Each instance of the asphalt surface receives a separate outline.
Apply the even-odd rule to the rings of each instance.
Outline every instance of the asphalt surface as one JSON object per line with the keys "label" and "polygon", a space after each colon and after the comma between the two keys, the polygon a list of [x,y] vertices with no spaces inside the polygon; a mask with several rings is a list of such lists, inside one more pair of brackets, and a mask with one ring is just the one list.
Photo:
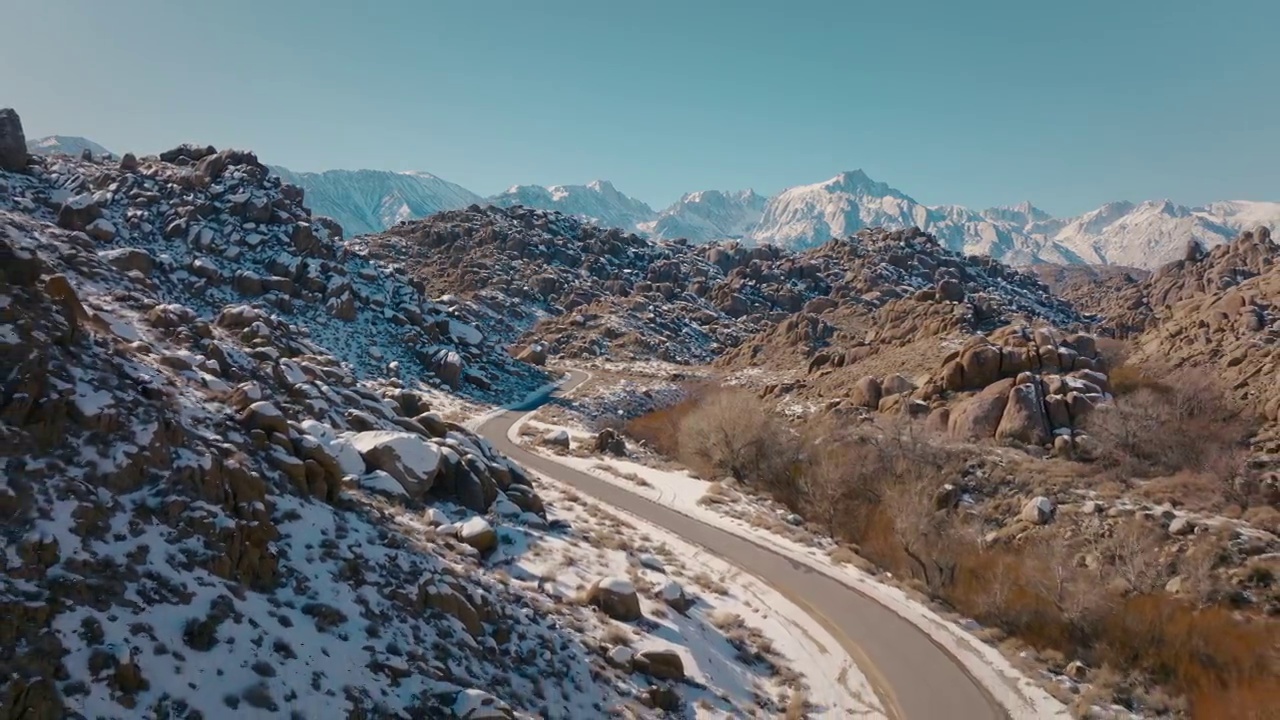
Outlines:
{"label": "asphalt surface", "polygon": [[953,657],[913,624],[864,595],[800,563],[770,551],[756,543],[708,525],[607,482],[522,449],[508,440],[508,430],[530,411],[587,380],[586,374],[571,370],[569,379],[555,392],[530,401],[485,422],[478,430],[501,452],[525,466],[567,484],[584,493],[664,528],[770,584],[824,625],[858,663],[860,669],[874,685],[884,707],[899,720],[999,720],[1007,717],[1002,709]]}

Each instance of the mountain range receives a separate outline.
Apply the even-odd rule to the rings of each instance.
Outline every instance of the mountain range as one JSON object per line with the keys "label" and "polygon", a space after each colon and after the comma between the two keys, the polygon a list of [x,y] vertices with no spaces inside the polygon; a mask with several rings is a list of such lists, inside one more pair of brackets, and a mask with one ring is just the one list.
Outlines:
{"label": "mountain range", "polygon": [[[303,187],[314,212],[335,218],[351,236],[381,231],[401,222],[471,205],[523,206],[558,211],[610,227],[618,227],[657,239],[686,238],[695,242],[730,239],[802,249],[870,227],[903,228],[917,226],[937,236],[950,249],[971,254],[986,254],[1010,264],[1098,264],[1153,268],[1181,256],[1190,240],[1212,248],[1262,224],[1280,232],[1280,202],[1231,200],[1191,208],[1168,201],[1112,202],[1076,217],[1056,218],[1026,202],[1015,206],[975,210],[957,205],[927,205],[859,170],[844,172],[823,182],[789,188],[769,198],[749,190],[734,192],[711,190],[688,193],[660,212],[602,179],[582,185],[519,185],[487,198],[429,173],[358,170],[299,172],[271,166],[283,180]],[[102,155],[106,149],[82,137],[52,136],[28,142],[31,152],[79,154],[85,148]]]}

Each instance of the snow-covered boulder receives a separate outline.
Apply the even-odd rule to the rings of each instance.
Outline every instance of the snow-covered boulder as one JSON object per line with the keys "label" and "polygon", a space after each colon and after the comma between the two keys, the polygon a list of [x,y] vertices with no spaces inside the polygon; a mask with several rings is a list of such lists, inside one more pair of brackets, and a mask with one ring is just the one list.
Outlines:
{"label": "snow-covered boulder", "polygon": [[607,615],[615,620],[628,621],[638,620],[643,616],[638,595],[633,584],[629,579],[620,577],[604,577],[595,582],[587,589],[586,598],[588,603],[598,608]]}
{"label": "snow-covered boulder", "polygon": [[661,587],[658,591],[659,598],[666,604],[682,614],[686,613],[696,602],[696,599],[687,594],[681,584],[673,580],[671,580]]}
{"label": "snow-covered boulder", "polygon": [[571,441],[569,433],[563,429],[553,429],[546,432],[541,439],[541,444],[551,447],[558,447],[567,450],[571,449]]}
{"label": "snow-covered boulder", "polygon": [[457,539],[482,553],[491,551],[498,546],[498,536],[493,527],[482,517],[474,516],[457,527]]}
{"label": "snow-covered boulder", "polygon": [[350,443],[360,454],[369,468],[384,471],[399,482],[412,497],[420,497],[430,490],[438,472],[441,456],[440,449],[415,433],[375,430],[357,433],[350,437]]}

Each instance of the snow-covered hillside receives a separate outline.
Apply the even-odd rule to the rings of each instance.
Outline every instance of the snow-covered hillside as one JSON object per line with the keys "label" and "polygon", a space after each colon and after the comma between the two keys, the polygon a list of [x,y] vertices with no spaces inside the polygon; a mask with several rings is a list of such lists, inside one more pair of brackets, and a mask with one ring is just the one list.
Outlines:
{"label": "snow-covered hillside", "polygon": [[640,224],[651,220],[657,215],[650,206],[618,191],[610,181],[596,180],[584,185],[557,185],[546,187],[527,185],[517,185],[498,195],[489,198],[489,202],[500,207],[511,207],[517,205],[540,209],[552,210],[591,221],[602,226],[623,228],[633,230]]}
{"label": "snow-covered hillside", "polygon": [[724,192],[713,190],[689,193],[660,213],[656,219],[639,225],[638,230],[656,239],[686,238],[698,242],[707,242],[722,239],[743,239],[761,219],[767,199],[750,189],[736,192]]}
{"label": "snow-covered hillside", "polygon": [[480,196],[460,186],[425,172],[397,172],[370,170],[331,170],[319,173],[297,172],[273,165],[272,170],[285,181],[304,188],[309,205],[315,213],[333,218],[341,224],[349,236],[382,231],[403,220],[417,219],[445,210],[462,208],[472,204],[485,202]]}
{"label": "snow-covered hillside", "polygon": [[26,144],[29,153],[44,155],[64,154],[79,157],[86,148],[96,156],[112,154],[109,150],[86,138],[74,136],[52,135],[40,138],[28,140]]}

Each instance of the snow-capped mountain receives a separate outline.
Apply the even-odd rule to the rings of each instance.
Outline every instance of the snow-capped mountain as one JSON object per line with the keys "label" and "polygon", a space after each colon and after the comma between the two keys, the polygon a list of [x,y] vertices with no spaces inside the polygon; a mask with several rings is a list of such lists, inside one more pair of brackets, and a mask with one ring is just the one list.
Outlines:
{"label": "snow-capped mountain", "polygon": [[291,171],[285,168],[272,166],[272,171],[288,182],[304,188],[308,204],[315,213],[333,218],[341,224],[348,236],[382,231],[401,221],[421,218],[443,210],[464,208],[472,204],[485,202],[480,196],[460,186],[425,172],[397,172],[370,170],[331,170],[319,173]]}
{"label": "snow-capped mountain", "polygon": [[40,138],[27,140],[26,144],[28,152],[33,154],[48,155],[62,154],[79,157],[86,148],[96,156],[112,154],[109,150],[86,138],[74,136],[52,135]]}
{"label": "snow-capped mountain", "polygon": [[913,225],[924,227],[928,220],[926,208],[898,190],[873,180],[860,170],[842,173],[824,182],[790,188],[769,199],[758,224],[750,233],[750,239],[759,243],[766,242],[788,247],[808,247],[821,244],[834,237],[845,237],[864,227],[876,226],[909,227]]}
{"label": "snow-capped mountain", "polygon": [[751,240],[793,247],[810,247],[868,226],[905,227],[916,225],[934,234],[951,249],[972,254],[987,254],[1012,265],[1045,262],[1070,264],[1087,263],[1153,268],[1180,257],[1189,241],[1196,240],[1207,248],[1232,240],[1244,231],[1263,225],[1280,232],[1280,202],[1226,201],[1195,208],[1177,205],[1169,201],[1114,202],[1074,218],[1055,218],[1027,202],[1013,207],[998,207],[977,212],[955,205],[925,206],[895,188],[870,179],[861,171],[852,171],[822,183],[788,189],[769,200],[760,223],[748,233]]}
{"label": "snow-capped mountain", "polygon": [[1192,211],[1215,220],[1237,231],[1251,230],[1259,226],[1268,226],[1275,232],[1280,232],[1280,202],[1243,201],[1237,200],[1210,203]]}
{"label": "snow-capped mountain", "polygon": [[743,239],[761,219],[767,199],[749,189],[736,192],[724,192],[712,190],[689,193],[660,213],[656,219],[639,225],[638,230],[656,239],[686,238],[696,242],[705,242],[721,239]]}
{"label": "snow-capped mountain", "polygon": [[[1167,201],[1113,202],[1076,217],[1056,218],[1029,203],[977,211],[958,205],[927,205],[859,170],[842,173],[824,182],[790,188],[768,198],[749,190],[734,192],[711,190],[690,193],[660,212],[602,179],[584,185],[516,186],[488,199],[429,173],[364,170],[296,173],[280,167],[271,168],[285,180],[304,188],[313,211],[336,219],[350,236],[379,232],[400,222],[475,204],[555,210],[608,227],[616,227],[658,239],[686,238],[697,243],[728,239],[806,249],[874,225],[895,228],[917,226],[934,234],[951,250],[973,254],[986,254],[1014,265],[1040,262],[1112,264],[1151,268],[1180,257],[1188,241],[1195,240],[1208,247],[1230,241],[1244,231],[1267,225],[1280,236],[1280,202],[1231,200],[1187,208]],[[85,138],[55,135],[28,142],[29,151],[39,154],[65,153],[76,157],[86,148],[98,156],[109,151]]]}
{"label": "snow-capped mountain", "polygon": [[1125,202],[1111,203],[1068,222],[1054,237],[1058,243],[1074,251],[1087,263],[1152,268],[1179,257],[1189,241],[1194,240],[1208,248],[1234,239],[1239,233],[1220,218],[1163,200],[1136,204]]}
{"label": "snow-capped mountain", "polygon": [[488,199],[491,204],[501,207],[520,205],[533,208],[558,211],[571,216],[587,219],[604,226],[633,230],[640,224],[651,220],[657,215],[650,206],[618,191],[610,181],[596,180],[584,185],[557,185],[546,187],[530,185],[518,185]]}
{"label": "snow-capped mountain", "polygon": [[834,237],[845,237],[862,228],[880,226],[895,228],[917,226],[937,236],[950,249],[971,254],[988,254],[1011,263],[1028,263],[1038,261],[1073,262],[1072,253],[1045,239],[1033,240],[1024,231],[1024,225],[1046,222],[1049,216],[1028,204],[1015,208],[987,210],[983,215],[958,205],[925,206],[899,190],[869,177],[861,169],[842,173],[825,182],[788,189],[768,200],[760,222],[748,233],[752,242],[802,248],[819,245]]}

